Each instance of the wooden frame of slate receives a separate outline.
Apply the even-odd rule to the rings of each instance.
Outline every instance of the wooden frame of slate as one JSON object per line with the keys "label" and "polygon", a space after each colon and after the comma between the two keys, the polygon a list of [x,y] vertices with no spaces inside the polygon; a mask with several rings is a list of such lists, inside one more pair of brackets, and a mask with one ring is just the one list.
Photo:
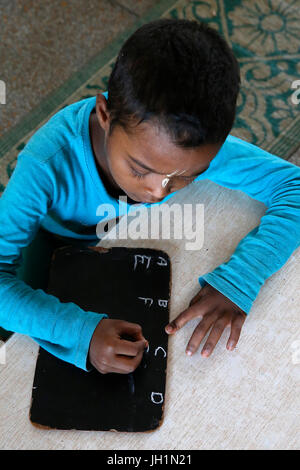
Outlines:
{"label": "wooden frame of slate", "polygon": [[35,372],[30,413],[30,420],[35,425],[46,428],[130,432],[140,432],[153,431],[162,424],[164,404],[167,362],[168,336],[163,328],[169,321],[169,308],[171,284],[171,266],[169,257],[164,251],[147,248],[137,248],[115,247],[108,249],[100,247],[89,247],[81,248],[65,246],[55,250],[52,256],[47,292],[57,297],[63,302],[74,302],[84,310],[105,313],[112,319],[121,319],[141,325],[143,334],[150,344],[145,351],[142,361],[134,372],[129,374],[118,374],[114,373],[102,374],[93,368],[87,372],[57,358],[40,347]]}

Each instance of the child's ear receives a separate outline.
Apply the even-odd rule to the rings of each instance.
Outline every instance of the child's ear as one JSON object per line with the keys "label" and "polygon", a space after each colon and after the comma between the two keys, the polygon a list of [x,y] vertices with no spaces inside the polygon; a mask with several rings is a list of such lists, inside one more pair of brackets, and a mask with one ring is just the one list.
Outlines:
{"label": "child's ear", "polygon": [[110,119],[110,114],[108,110],[107,109],[107,101],[105,97],[102,93],[98,93],[96,97],[96,112],[98,120],[100,124],[103,129],[108,131],[109,127]]}

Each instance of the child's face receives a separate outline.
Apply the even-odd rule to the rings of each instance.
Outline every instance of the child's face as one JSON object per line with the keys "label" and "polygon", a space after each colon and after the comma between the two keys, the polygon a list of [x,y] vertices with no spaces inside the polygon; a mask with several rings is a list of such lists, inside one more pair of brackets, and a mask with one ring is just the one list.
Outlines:
{"label": "child's face", "polygon": [[114,182],[134,201],[153,203],[160,201],[170,193],[178,190],[188,185],[201,173],[207,169],[211,161],[216,155],[222,144],[207,144],[195,149],[183,149],[176,146],[172,143],[166,133],[148,122],[137,126],[133,135],[129,135],[120,127],[116,127],[110,137],[108,137],[109,119],[103,122],[97,108],[98,122],[105,133],[103,151],[107,167]]}

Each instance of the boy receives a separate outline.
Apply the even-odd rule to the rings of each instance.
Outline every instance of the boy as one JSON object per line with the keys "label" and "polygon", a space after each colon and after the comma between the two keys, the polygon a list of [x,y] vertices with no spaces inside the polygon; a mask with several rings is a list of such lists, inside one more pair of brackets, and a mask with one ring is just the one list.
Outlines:
{"label": "boy", "polygon": [[[56,236],[96,242],[97,207],[103,203],[111,203],[118,209],[117,198],[121,195],[128,195],[128,203],[163,203],[187,184],[207,178],[229,188],[242,190],[250,196],[265,203],[268,208],[260,224],[243,239],[228,262],[199,278],[202,288],[189,305],[166,329],[166,333],[174,333],[192,318],[202,317],[187,346],[186,352],[195,353],[206,333],[210,331],[201,354],[209,357],[227,324],[231,326],[227,349],[233,349],[238,341],[243,323],[264,281],[281,267],[300,243],[300,168],[229,134],[234,122],[240,79],[238,63],[229,47],[216,31],[197,21],[162,19],[142,26],[123,45],[109,80],[107,92],[70,105],[56,114],[36,132],[19,155],[15,170],[0,201],[0,325],[7,329],[32,336],[39,344],[56,356],[88,371],[89,362],[100,372],[130,373],[139,365],[147,342],[139,325],[109,318],[109,313],[85,312],[73,303],[64,303],[40,289],[33,289],[15,275],[20,259],[20,250],[32,241],[40,228]],[[137,341],[131,342],[120,338],[124,334],[129,334]]]}

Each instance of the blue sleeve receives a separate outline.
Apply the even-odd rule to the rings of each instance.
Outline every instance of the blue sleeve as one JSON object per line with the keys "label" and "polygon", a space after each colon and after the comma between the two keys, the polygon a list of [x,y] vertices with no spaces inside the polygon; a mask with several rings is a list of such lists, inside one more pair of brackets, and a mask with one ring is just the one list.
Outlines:
{"label": "blue sleeve", "polygon": [[266,205],[267,209],[258,226],[239,242],[235,251],[227,262],[223,263],[211,272],[199,277],[199,282],[202,287],[208,283],[240,307],[244,312],[248,314],[259,291],[266,280],[283,266],[291,255],[300,245],[300,168],[284,160],[240,139],[230,136],[215,158],[208,169],[203,175],[207,178],[224,187],[243,191],[249,196],[262,202]]}
{"label": "blue sleeve", "polygon": [[59,358],[87,371],[87,358],[90,340],[95,329],[100,320],[108,315],[83,310],[73,302],[62,303],[55,296],[48,294],[41,289],[33,289],[24,282],[16,277],[16,270],[22,259],[21,248],[27,246],[35,237],[41,221],[51,206],[52,202],[54,179],[46,163],[41,162],[22,152],[18,158],[16,167],[0,200],[0,325],[7,330],[31,336],[45,349]]}

